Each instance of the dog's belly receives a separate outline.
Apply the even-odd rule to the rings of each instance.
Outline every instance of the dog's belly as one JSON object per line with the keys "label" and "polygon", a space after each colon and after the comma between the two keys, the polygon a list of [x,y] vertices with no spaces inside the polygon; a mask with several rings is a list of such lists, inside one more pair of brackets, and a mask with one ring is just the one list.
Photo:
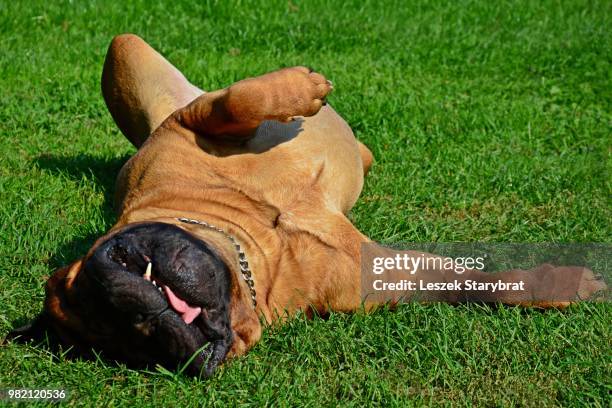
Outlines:
{"label": "dog's belly", "polygon": [[[226,155],[214,155],[191,143],[178,133],[155,134],[125,166],[118,178],[117,196],[120,212],[131,207],[148,205],[141,201],[148,196],[155,196],[157,206],[162,205],[158,198],[165,195],[175,203],[183,196],[191,198],[202,194],[210,197],[210,190],[224,188],[237,191],[263,206],[273,207],[280,213],[289,212],[297,206],[326,207],[330,210],[342,212],[356,200],[363,183],[362,165],[357,142],[347,124],[330,107],[326,107],[313,117],[302,118],[287,124],[266,122],[257,134],[241,151]],[[168,194],[151,194],[153,190],[160,191],[167,190]]]}
{"label": "dog's belly", "polygon": [[249,169],[242,174],[236,174],[235,182],[257,191],[264,202],[271,204],[282,210],[289,210],[297,204],[307,200],[321,201],[332,210],[344,212],[354,204],[363,185],[363,167],[357,142],[349,126],[331,107],[325,106],[315,117],[301,118],[289,123],[265,122],[258,130],[256,136],[247,144],[248,154],[228,156],[222,159],[227,162],[228,173],[244,164]]}

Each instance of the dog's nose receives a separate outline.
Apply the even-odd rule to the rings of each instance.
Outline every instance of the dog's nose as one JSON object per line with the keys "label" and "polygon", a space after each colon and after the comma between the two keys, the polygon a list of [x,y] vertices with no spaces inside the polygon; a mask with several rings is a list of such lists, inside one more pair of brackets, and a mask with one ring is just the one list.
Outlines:
{"label": "dog's nose", "polygon": [[[165,332],[166,340],[159,340],[164,344],[174,336],[183,346],[180,352],[169,353],[180,360],[200,347],[205,340],[211,344],[204,348],[205,354],[193,360],[194,369],[203,370],[208,376],[225,356],[233,340],[230,318],[230,306],[231,272],[223,260],[210,245],[174,225],[161,223],[147,223],[130,226],[116,233],[100,244],[86,262],[81,279],[89,281],[99,299],[96,303],[105,307],[116,316],[117,324],[128,325],[148,336],[159,337]],[[153,328],[143,323],[155,318],[157,322],[154,335]],[[194,342],[199,344],[196,348],[192,347]]]}

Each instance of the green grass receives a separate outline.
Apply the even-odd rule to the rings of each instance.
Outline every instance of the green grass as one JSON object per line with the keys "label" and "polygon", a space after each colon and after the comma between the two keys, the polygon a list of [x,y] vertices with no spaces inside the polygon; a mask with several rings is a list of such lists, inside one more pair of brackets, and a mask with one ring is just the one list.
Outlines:
{"label": "green grass", "polygon": [[[289,65],[311,65],[335,82],[330,102],[374,153],[376,161],[351,219],[368,236],[383,242],[471,241],[558,242],[610,242],[610,177],[612,6],[609,1],[472,1],[390,2],[368,1],[188,2],[115,2],[0,2],[0,172],[0,337],[34,316],[41,308],[44,280],[56,268],[83,254],[113,223],[112,200],[114,176],[133,151],[107,114],[98,86],[105,49],[113,36],[126,31],[140,34],[204,89],[216,89],[239,79]],[[107,361],[71,360],[42,348],[10,344],[0,348],[0,386],[67,388],[73,405],[157,406],[218,405],[406,405],[564,406],[573,405],[609,406],[612,387],[612,308],[607,304],[582,304],[565,311],[542,312],[503,308],[411,304],[370,315],[332,315],[328,320],[296,318],[285,325],[268,329],[253,352],[224,366],[207,382],[160,370],[149,373],[134,371]]]}

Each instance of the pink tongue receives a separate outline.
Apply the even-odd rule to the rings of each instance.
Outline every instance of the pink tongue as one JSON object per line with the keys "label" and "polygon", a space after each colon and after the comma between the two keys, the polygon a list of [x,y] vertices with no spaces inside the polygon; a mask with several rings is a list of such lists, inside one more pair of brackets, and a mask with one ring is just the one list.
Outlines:
{"label": "pink tongue", "polygon": [[201,308],[197,307],[191,306],[183,300],[177,297],[167,285],[162,285],[163,289],[166,295],[171,306],[176,312],[180,314],[183,320],[186,324],[190,324],[201,312]]}

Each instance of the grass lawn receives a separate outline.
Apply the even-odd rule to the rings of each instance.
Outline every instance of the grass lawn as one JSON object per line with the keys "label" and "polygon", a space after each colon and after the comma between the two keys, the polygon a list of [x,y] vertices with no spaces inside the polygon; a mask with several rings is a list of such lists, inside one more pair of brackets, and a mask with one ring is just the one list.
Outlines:
{"label": "grass lawn", "polygon": [[[363,232],[380,242],[610,242],[612,4],[608,1],[362,1],[156,2],[95,1],[91,2],[0,2],[0,336],[35,316],[42,306],[44,281],[55,269],[84,254],[94,240],[113,224],[112,198],[115,174],[134,150],[120,133],[107,112],[98,86],[103,59],[112,36],[125,32],[136,32],[166,56],[196,84],[210,90],[284,66],[309,64],[335,82],[330,102],[377,158],[351,219]],[[10,344],[0,347],[0,387],[66,388],[71,392],[70,404],[114,406],[261,405],[438,405],[535,406],[576,405],[609,406],[612,387],[612,307],[608,304],[582,304],[563,311],[538,312],[507,308],[410,304],[394,312],[331,316],[328,320],[296,318],[283,326],[270,328],[251,353],[225,365],[207,382],[161,370],[140,373],[108,361],[71,360],[42,348]]]}

